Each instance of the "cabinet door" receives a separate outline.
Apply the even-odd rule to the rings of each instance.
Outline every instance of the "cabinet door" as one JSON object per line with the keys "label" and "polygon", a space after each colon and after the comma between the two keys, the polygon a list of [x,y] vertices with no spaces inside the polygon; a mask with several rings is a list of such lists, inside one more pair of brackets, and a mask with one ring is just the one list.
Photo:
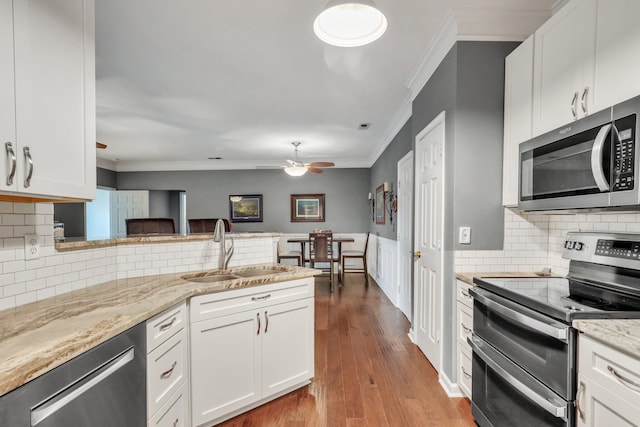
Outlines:
{"label": "cabinet door", "polygon": [[264,323],[257,317],[261,314],[255,311],[250,311],[193,323],[191,327],[191,353],[192,417],[193,425],[198,426],[252,403],[261,398],[260,367],[260,345]]}
{"label": "cabinet door", "polygon": [[[14,2],[16,123],[18,144],[18,191],[39,195],[91,199],[95,197],[96,181],[95,124],[94,7],[93,0],[22,0]],[[28,148],[33,164],[33,171],[30,184],[25,185],[30,169],[28,158],[24,151]]]}
{"label": "cabinet door", "polygon": [[637,21],[640,16],[640,2],[636,0],[600,0],[598,4],[596,50],[594,91],[593,95],[594,111],[609,107],[617,103],[640,94],[640,79],[638,79],[638,71],[640,67],[640,26]]}
{"label": "cabinet door", "polygon": [[638,408],[624,400],[590,379],[579,376],[579,392],[577,396],[578,403],[583,413],[582,417],[579,411],[576,411],[576,419],[578,427],[601,427],[605,426],[616,427],[636,427],[640,426],[640,421],[638,418]]}
{"label": "cabinet door", "polygon": [[505,59],[505,102],[504,125],[503,172],[503,206],[516,206],[518,202],[519,162],[518,148],[519,144],[531,138],[532,134],[533,55],[534,38],[533,35],[526,40]]}
{"label": "cabinet door", "polygon": [[10,149],[16,150],[15,113],[15,99],[14,68],[10,65],[14,63],[13,48],[13,9],[11,0],[0,0],[0,60],[3,64],[0,68],[0,144],[0,189],[14,191],[17,189],[15,178],[12,185],[7,185],[7,176],[11,169],[11,159],[7,152],[6,143],[11,143]]}
{"label": "cabinet door", "polygon": [[[533,127],[535,136],[566,124],[583,115],[580,101],[585,89],[592,86],[595,47],[596,0],[573,0],[562,8],[535,32],[534,63]],[[588,107],[591,88],[585,100],[585,106]],[[571,111],[574,104],[575,115]]]}
{"label": "cabinet door", "polygon": [[314,373],[314,298],[306,299],[267,307],[262,310],[265,320],[262,347],[262,369],[263,395],[268,396],[300,383],[313,377]]}

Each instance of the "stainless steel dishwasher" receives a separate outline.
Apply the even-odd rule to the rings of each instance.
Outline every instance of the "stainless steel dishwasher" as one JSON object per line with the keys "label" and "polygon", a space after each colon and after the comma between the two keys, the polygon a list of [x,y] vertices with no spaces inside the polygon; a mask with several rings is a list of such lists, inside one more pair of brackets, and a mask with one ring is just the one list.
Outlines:
{"label": "stainless steel dishwasher", "polygon": [[90,426],[95,427],[134,427],[146,425],[146,332],[144,322],[124,332],[9,393],[0,398],[0,426],[15,427],[29,426],[48,427]]}

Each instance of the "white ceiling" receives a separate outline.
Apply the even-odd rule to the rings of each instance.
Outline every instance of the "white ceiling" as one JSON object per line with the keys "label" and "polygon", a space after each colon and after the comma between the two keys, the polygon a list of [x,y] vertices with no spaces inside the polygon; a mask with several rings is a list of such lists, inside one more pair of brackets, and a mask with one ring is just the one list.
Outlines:
{"label": "white ceiling", "polygon": [[[541,23],[549,13],[554,0],[376,0],[388,20],[388,30],[379,40],[367,46],[356,48],[337,48],[325,44],[315,37],[311,27],[327,0],[96,0],[97,140],[108,145],[107,150],[97,150],[103,165],[109,160],[114,170],[240,169],[281,164],[293,155],[292,141],[301,141],[300,156],[304,161],[334,161],[337,167],[370,167],[408,116],[407,108],[419,88],[413,87],[434,49],[433,38],[455,17],[459,39],[480,39],[478,20],[486,21],[493,32],[499,20],[506,28],[519,22],[517,17],[534,17]],[[515,24],[497,39],[519,39],[531,33],[532,28]],[[369,130],[358,130],[359,123],[371,123]],[[206,160],[218,155],[224,160]],[[470,22],[463,26],[460,19]]]}

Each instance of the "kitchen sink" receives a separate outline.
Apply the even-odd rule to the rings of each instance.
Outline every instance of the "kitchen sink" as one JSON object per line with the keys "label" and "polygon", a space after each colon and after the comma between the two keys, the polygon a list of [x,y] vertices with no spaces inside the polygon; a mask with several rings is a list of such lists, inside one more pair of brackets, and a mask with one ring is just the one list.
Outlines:
{"label": "kitchen sink", "polygon": [[272,269],[266,268],[257,268],[253,269],[249,269],[238,271],[234,271],[233,274],[237,276],[244,277],[251,277],[267,275],[276,274],[282,272],[281,270]]}
{"label": "kitchen sink", "polygon": [[188,281],[202,283],[210,283],[223,281],[232,280],[240,278],[239,276],[232,274],[209,274],[211,275],[197,276],[192,276],[190,275],[186,276],[182,276],[181,278]]}

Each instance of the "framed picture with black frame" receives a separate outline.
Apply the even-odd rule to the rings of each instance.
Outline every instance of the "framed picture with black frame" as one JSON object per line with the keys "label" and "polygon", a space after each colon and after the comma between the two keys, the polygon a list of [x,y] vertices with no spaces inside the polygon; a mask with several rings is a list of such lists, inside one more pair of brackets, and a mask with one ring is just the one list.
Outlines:
{"label": "framed picture with black frame", "polygon": [[230,219],[232,223],[255,222],[263,222],[263,195],[229,195],[229,203]]}
{"label": "framed picture with black frame", "polygon": [[291,194],[290,204],[291,212],[291,222],[325,222],[325,194]]}

